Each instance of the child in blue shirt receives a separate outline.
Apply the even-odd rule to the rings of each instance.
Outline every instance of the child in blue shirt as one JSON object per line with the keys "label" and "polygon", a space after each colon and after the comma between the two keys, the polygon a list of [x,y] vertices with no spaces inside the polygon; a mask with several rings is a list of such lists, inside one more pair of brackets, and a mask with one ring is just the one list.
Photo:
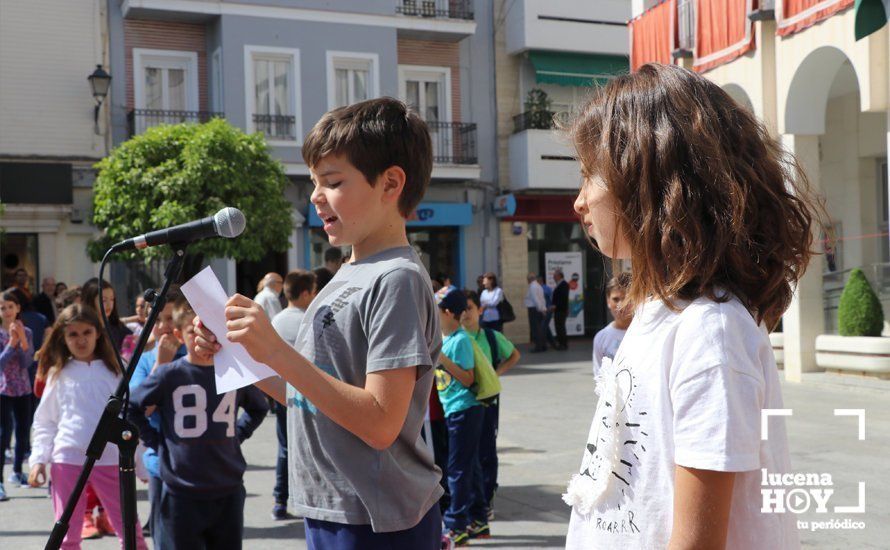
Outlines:
{"label": "child in blue shirt", "polygon": [[[243,474],[247,466],[239,446],[262,422],[269,408],[262,393],[253,386],[218,394],[216,389],[212,355],[195,350],[194,312],[184,299],[174,305],[173,318],[174,334],[188,349],[185,357],[157,367],[131,395],[132,408],[130,418],[139,428],[145,446],[160,451],[160,476],[163,482],[160,506],[153,535],[160,548],[240,549],[242,544],[244,499]],[[157,431],[144,415],[154,409],[159,413],[161,429]],[[239,407],[246,411],[238,418]]]}
{"label": "child in blue shirt", "polygon": [[467,306],[467,298],[461,290],[453,289],[445,294],[437,296],[443,340],[439,366],[436,371],[436,385],[445,414],[448,433],[448,460],[446,472],[451,499],[450,504],[444,515],[444,523],[447,531],[443,536],[443,547],[447,542],[457,546],[467,545],[470,538],[488,538],[489,534],[487,504],[484,493],[483,478],[479,455],[479,447],[485,413],[483,405],[478,402],[471,388],[475,380],[474,371],[474,349],[471,337],[461,328],[460,319]]}

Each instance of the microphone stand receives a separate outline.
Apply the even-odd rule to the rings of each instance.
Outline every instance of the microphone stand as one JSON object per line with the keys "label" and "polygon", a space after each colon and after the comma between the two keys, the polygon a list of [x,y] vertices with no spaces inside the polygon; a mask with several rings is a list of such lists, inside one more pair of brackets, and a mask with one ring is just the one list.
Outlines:
{"label": "microphone stand", "polygon": [[[185,257],[185,244],[171,244],[174,254],[167,267],[161,291],[151,300],[152,308],[130,361],[125,369],[118,353],[116,353],[123,375],[116,391],[108,400],[86,451],[86,459],[72,493],[68,498],[62,515],[55,524],[44,550],[59,550],[69,527],[69,522],[95,463],[101,456],[108,442],[118,446],[119,460],[119,479],[124,546],[126,550],[136,550],[137,508],[135,466],[135,450],[138,444],[138,429],[120,414],[125,413],[129,399],[129,382],[141,356],[157,317],[164,308],[171,282],[179,277]],[[100,297],[105,264],[110,254],[115,251],[112,247],[105,255],[100,266],[99,279]],[[107,319],[100,304],[101,313],[107,330]],[[146,295],[154,292],[149,288]]]}

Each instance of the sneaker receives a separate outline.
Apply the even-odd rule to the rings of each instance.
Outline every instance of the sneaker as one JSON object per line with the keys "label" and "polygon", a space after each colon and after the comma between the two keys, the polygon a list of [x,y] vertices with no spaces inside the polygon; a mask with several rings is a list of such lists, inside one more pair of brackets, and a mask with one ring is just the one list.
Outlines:
{"label": "sneaker", "polygon": [[28,487],[28,482],[27,477],[21,472],[13,472],[9,477],[7,481],[11,486],[16,487]]}
{"label": "sneaker", "polygon": [[101,509],[96,519],[95,525],[101,535],[116,535],[116,531],[110,521],[109,517],[107,513],[104,509]]}
{"label": "sneaker", "polygon": [[0,502],[9,500],[9,498],[6,493],[5,489],[2,483],[0,483]]}
{"label": "sneaker", "polygon": [[88,511],[84,516],[82,527],[82,539],[94,539],[101,538],[102,534],[98,529],[94,521],[92,513]]}
{"label": "sneaker", "polygon": [[492,498],[492,499],[489,503],[487,515],[487,519],[489,522],[494,520],[495,519],[494,508],[494,498]]}
{"label": "sneaker", "polygon": [[286,504],[281,504],[279,503],[274,505],[271,514],[273,520],[279,521],[283,520],[294,519],[295,517],[288,512]]}
{"label": "sneaker", "polygon": [[465,546],[469,546],[469,536],[466,531],[458,532],[450,530],[442,536],[442,550],[449,550],[454,547]]}
{"label": "sneaker", "polygon": [[491,538],[489,523],[476,520],[474,520],[467,529],[467,534],[470,539],[486,539]]}

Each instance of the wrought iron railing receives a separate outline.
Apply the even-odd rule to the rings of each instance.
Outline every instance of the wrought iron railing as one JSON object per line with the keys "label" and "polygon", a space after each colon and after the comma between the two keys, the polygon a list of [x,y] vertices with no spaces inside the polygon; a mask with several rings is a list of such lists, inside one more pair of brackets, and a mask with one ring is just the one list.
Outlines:
{"label": "wrought iron railing", "polygon": [[209,111],[192,111],[170,110],[148,109],[134,109],[128,113],[128,123],[129,135],[131,136],[143,133],[147,128],[163,124],[175,124],[187,122],[198,123],[206,122],[213,118],[223,117],[225,113]]}
{"label": "wrought iron railing", "polygon": [[530,129],[553,129],[555,112],[542,110],[540,111],[526,111],[513,117],[514,127],[514,133],[518,133]]}
{"label": "wrought iron railing", "polygon": [[477,127],[476,123],[452,122],[427,122],[432,141],[434,164],[478,164],[477,141]]}
{"label": "wrought iron railing", "polygon": [[261,132],[269,139],[286,140],[292,140],[296,139],[296,118],[292,115],[281,115],[253,114],[253,120],[256,131]]}
{"label": "wrought iron railing", "polygon": [[474,14],[471,0],[402,0],[396,7],[396,13],[401,15],[434,18],[446,18],[468,20],[474,20]]}

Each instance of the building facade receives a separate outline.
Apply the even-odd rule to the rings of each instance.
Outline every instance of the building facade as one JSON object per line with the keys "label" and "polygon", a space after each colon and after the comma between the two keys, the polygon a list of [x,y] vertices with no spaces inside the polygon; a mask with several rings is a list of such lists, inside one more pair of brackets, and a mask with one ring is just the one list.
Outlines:
{"label": "building facade", "polygon": [[96,109],[88,78],[99,64],[108,67],[108,47],[105,0],[20,2],[13,0],[0,0],[0,165],[0,248],[2,289],[10,286],[13,272],[24,268],[29,274],[31,289],[39,293],[40,279],[50,276],[74,286],[95,275],[96,267],[86,255],[86,244],[96,231],[89,224],[94,163],[105,155],[110,142],[107,108]]}
{"label": "building facade", "polygon": [[496,195],[496,148],[491,5],[482,0],[383,0],[356,2],[249,0],[237,4],[223,1],[111,0],[109,16],[113,72],[123,76],[114,81],[112,119],[115,144],[153,124],[203,120],[219,115],[248,132],[263,132],[275,157],[282,163],[291,182],[286,192],[296,221],[288,253],[271,254],[258,263],[217,260],[212,264],[229,291],[251,292],[264,272],[317,267],[328,244],[319,220],[309,202],[312,186],[301,152],[302,139],[324,112],[335,107],[379,96],[399,97],[415,107],[430,125],[435,161],[431,187],[409,223],[409,237],[432,275],[443,273],[465,286],[497,261],[496,222],[487,207]]}
{"label": "building facade", "polygon": [[527,342],[529,338],[527,316],[522,305],[529,273],[550,275],[546,254],[580,252],[584,319],[579,331],[590,335],[607,323],[603,289],[611,268],[608,260],[592,250],[574,213],[572,205],[581,183],[580,168],[572,148],[563,134],[554,127],[553,120],[568,117],[584,102],[592,87],[604,83],[612,76],[628,71],[628,41],[626,24],[631,14],[630,2],[618,0],[601,0],[593,4],[580,0],[550,2],[543,0],[508,1],[495,0],[495,48],[498,112],[497,122],[500,196],[496,208],[500,221],[500,270],[503,286],[519,318],[504,329],[513,341]]}
{"label": "building facade", "polygon": [[[632,27],[639,23],[639,29],[675,28],[679,42],[661,47],[674,51],[672,59],[716,82],[741,104],[749,108],[801,163],[813,188],[825,198],[829,225],[814,239],[819,252],[796,289],[794,301],[784,317],[782,335],[774,335],[775,347],[783,352],[786,377],[799,381],[803,372],[817,370],[817,336],[836,333],[838,300],[851,270],[861,267],[881,300],[885,314],[890,313],[890,241],[888,235],[888,77],[890,72],[886,18],[877,21],[869,11],[881,1],[825,0],[804,2],[760,1],[671,0],[664,5],[645,5],[638,1]],[[641,47],[640,63],[665,57],[664,51]],[[714,28],[718,20],[726,21],[724,28]],[[706,35],[712,38],[707,43],[696,38]]]}

